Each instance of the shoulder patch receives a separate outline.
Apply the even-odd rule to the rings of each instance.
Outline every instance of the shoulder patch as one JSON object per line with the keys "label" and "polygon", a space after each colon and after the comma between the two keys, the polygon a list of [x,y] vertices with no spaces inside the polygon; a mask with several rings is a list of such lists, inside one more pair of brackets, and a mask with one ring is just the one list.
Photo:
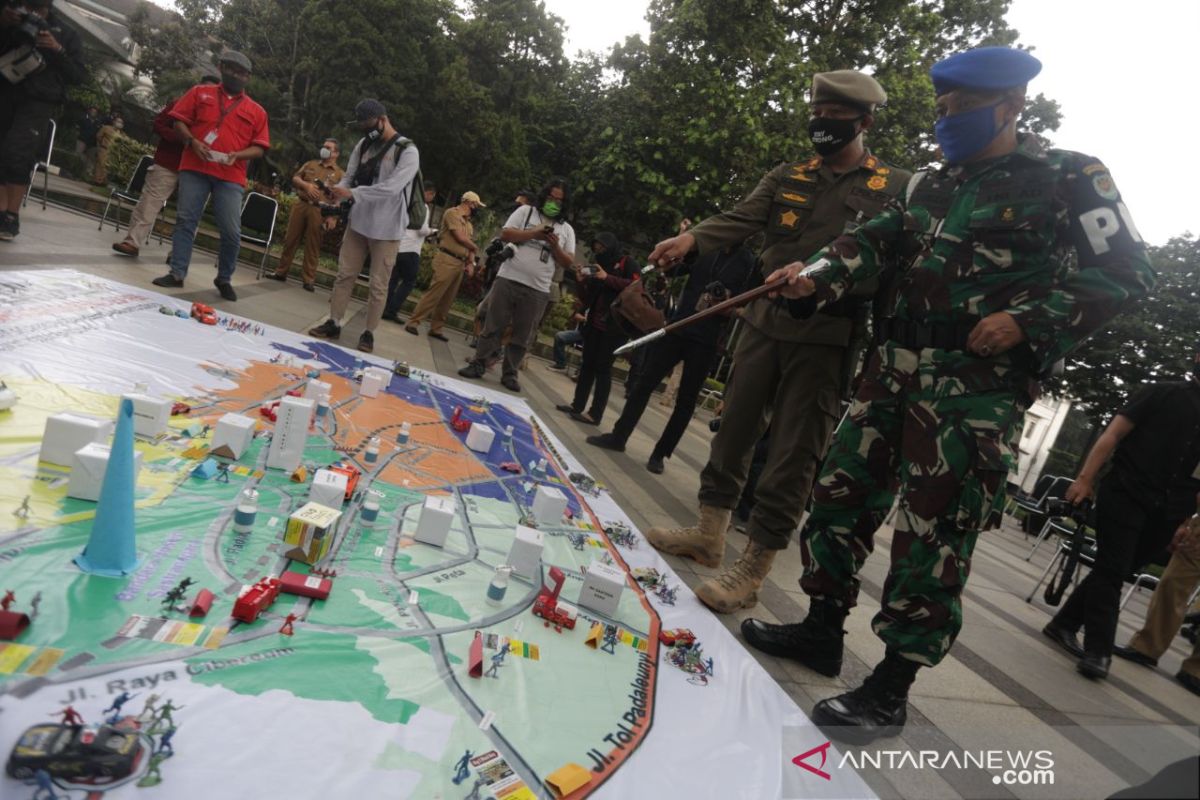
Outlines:
{"label": "shoulder patch", "polygon": [[1100,172],[1107,172],[1108,170],[1104,164],[1100,162],[1093,162],[1083,167],[1081,172],[1085,175],[1091,175]]}
{"label": "shoulder patch", "polygon": [[1115,201],[1119,198],[1119,194],[1110,174],[1105,171],[1095,174],[1092,178],[1092,185],[1097,194],[1102,198],[1106,200]]}
{"label": "shoulder patch", "polygon": [[888,182],[887,178],[879,175],[875,175],[868,179],[866,183],[867,187],[870,189],[878,191],[886,188]]}

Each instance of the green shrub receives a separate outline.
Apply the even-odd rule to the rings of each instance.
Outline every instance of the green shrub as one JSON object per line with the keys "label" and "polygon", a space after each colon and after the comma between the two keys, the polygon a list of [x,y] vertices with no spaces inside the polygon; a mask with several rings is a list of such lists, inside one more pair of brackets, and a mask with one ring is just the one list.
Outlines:
{"label": "green shrub", "polygon": [[126,185],[135,170],[140,159],[146,155],[153,155],[155,148],[151,145],[140,142],[122,134],[118,133],[109,149],[108,156],[108,173],[110,182],[120,186]]}

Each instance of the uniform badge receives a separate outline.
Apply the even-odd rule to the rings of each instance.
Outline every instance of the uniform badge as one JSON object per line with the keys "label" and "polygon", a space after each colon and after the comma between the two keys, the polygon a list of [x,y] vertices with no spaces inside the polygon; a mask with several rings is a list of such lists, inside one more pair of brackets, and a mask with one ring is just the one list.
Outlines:
{"label": "uniform badge", "polygon": [[866,184],[869,189],[877,191],[884,189],[887,184],[887,178],[877,175],[871,177]]}
{"label": "uniform badge", "polygon": [[875,169],[878,164],[878,159],[873,156],[869,156],[864,163],[864,167],[868,169]]}
{"label": "uniform badge", "polygon": [[1107,170],[1103,163],[1099,162],[1095,162],[1084,167],[1082,171],[1084,175],[1091,175],[1098,172],[1105,172]]}
{"label": "uniform badge", "polygon": [[1106,173],[1094,175],[1092,180],[1093,186],[1097,194],[1102,198],[1107,200],[1114,201],[1118,199],[1118,192],[1110,175]]}
{"label": "uniform badge", "polygon": [[779,221],[780,225],[789,228],[794,228],[799,219],[799,215],[789,209],[781,214]]}
{"label": "uniform badge", "polygon": [[808,196],[790,192],[781,192],[781,198],[791,201],[803,204],[807,204],[809,200]]}
{"label": "uniform badge", "polygon": [[875,169],[876,175],[887,175],[891,172],[890,168],[881,166]]}
{"label": "uniform badge", "polygon": [[1011,207],[1007,207],[1001,212],[1000,217],[1001,221],[1006,222],[1011,222],[1015,220],[1015,210]]}

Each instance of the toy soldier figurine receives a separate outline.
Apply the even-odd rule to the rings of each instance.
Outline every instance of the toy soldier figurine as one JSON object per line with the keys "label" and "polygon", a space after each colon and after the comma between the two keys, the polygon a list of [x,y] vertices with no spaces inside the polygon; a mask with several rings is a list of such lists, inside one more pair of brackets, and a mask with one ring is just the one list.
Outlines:
{"label": "toy soldier figurine", "polygon": [[194,580],[189,577],[191,576],[185,576],[185,578],[180,581],[177,588],[182,592],[186,592],[187,589],[194,584]]}
{"label": "toy soldier figurine", "polygon": [[455,767],[456,773],[452,780],[455,785],[461,784],[469,775],[469,762],[473,755],[470,750],[466,750],[464,754],[456,764]]}
{"label": "toy soldier figurine", "polygon": [[81,728],[85,722],[81,716],[72,706],[68,705],[66,708],[52,713],[51,715],[60,714],[62,717],[61,724],[68,725],[74,728]]}
{"label": "toy soldier figurine", "polygon": [[14,590],[6,590],[4,597],[0,601],[0,610],[7,611],[15,600]]}
{"label": "toy soldier figurine", "polygon": [[165,610],[172,610],[175,604],[184,598],[184,590],[177,585],[169,591],[165,596],[161,604]]}
{"label": "toy soldier figurine", "polygon": [[156,755],[163,755],[167,757],[174,755],[173,746],[171,743],[173,737],[179,729],[178,727],[173,727],[161,735],[158,748],[155,752]]}
{"label": "toy soldier figurine", "polygon": [[173,711],[180,710],[185,707],[175,707],[169,698],[158,710],[153,728],[161,730],[166,727],[176,727],[172,714]]}
{"label": "toy soldier figurine", "polygon": [[498,678],[498,668],[503,665],[505,657],[510,651],[510,644],[506,641],[497,653],[491,657],[491,665],[484,676]]}
{"label": "toy soldier figurine", "polygon": [[[746,482],[756,443],[771,423],[773,444],[758,482],[745,550],[734,564],[695,587],[697,598],[715,611],[726,613],[753,606],[777,553],[788,546],[798,525],[820,462],[840,413],[840,402],[865,334],[865,316],[878,284],[864,281],[839,301],[802,320],[790,315],[784,301],[763,297],[747,304],[734,356],[736,367],[727,386],[722,423],[700,478],[698,523],[680,528],[652,528],[644,535],[659,551],[692,558],[708,567],[721,566],[726,532]],[[761,258],[763,274],[808,257],[840,235],[870,220],[890,204],[906,184],[911,173],[887,164],[869,152],[863,140],[875,121],[875,111],[888,97],[875,78],[849,69],[814,75],[808,136],[816,156],[774,168],[737,207],[705,220],[678,236],[660,243],[650,255],[651,262],[668,268],[694,249],[702,255],[765,232]]]}
{"label": "toy soldier figurine", "polygon": [[124,704],[136,696],[127,692],[123,692],[116,696],[108,708],[104,709],[101,713],[114,712],[114,715],[119,714]]}
{"label": "toy soldier figurine", "polygon": [[31,619],[36,619],[42,597],[42,592],[38,590],[30,602],[30,615]]}
{"label": "toy soldier figurine", "polygon": [[292,636],[294,633],[293,623],[299,618],[295,613],[288,613],[284,622],[278,632],[284,635]]}
{"label": "toy soldier figurine", "polygon": [[[1144,247],[1106,167],[1092,156],[1042,148],[1035,137],[1016,133],[1027,82],[1040,71],[1040,62],[1022,50],[988,46],[952,56],[932,66],[938,119],[934,131],[947,165],[914,176],[901,196],[900,208],[885,212],[802,263],[790,265],[768,279],[787,277],[791,312],[802,317],[836,301],[853,286],[896,264],[888,302],[846,421],[840,426],[814,492],[815,504],[801,537],[804,571],[800,586],[811,597],[807,619],[798,624],[775,625],[748,619],[741,626],[747,642],[765,652],[797,660],[826,675],[838,675],[842,664],[844,618],[857,601],[859,570],[871,552],[875,532],[899,496],[889,572],[873,627],[887,653],[861,687],[816,704],[811,718],[832,738],[860,745],[901,730],[906,720],[906,696],[920,666],[936,666],[947,654],[962,625],[961,599],[978,533],[997,525],[1004,506],[1005,478],[1015,462],[1016,444],[1038,377],[1153,287],[1154,276]],[[1077,255],[1077,269],[1068,266],[1067,248]]]}

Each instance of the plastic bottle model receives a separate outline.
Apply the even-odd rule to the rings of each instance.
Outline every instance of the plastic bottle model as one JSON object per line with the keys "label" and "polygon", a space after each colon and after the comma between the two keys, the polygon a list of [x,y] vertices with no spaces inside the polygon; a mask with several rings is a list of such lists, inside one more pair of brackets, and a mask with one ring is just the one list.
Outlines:
{"label": "plastic bottle model", "polygon": [[378,437],[371,437],[367,445],[365,452],[365,462],[369,464],[377,463],[380,449],[380,441]]}
{"label": "plastic bottle model", "polygon": [[505,427],[503,434],[503,443],[511,443],[514,431],[512,424]]}
{"label": "plastic bottle model", "polygon": [[234,514],[234,531],[243,534],[250,533],[253,528],[256,519],[258,503],[258,493],[255,489],[249,488],[243,491],[239,497]]}
{"label": "plastic bottle model", "polygon": [[490,603],[499,604],[502,600],[506,592],[510,576],[512,572],[512,567],[505,565],[501,565],[496,568],[494,576],[487,589],[487,598]]}
{"label": "plastic bottle model", "polygon": [[403,445],[409,442],[411,431],[411,427],[409,422],[406,421],[401,424],[400,430],[397,436],[397,443]]}
{"label": "plastic bottle model", "polygon": [[372,491],[368,491],[360,513],[360,520],[364,526],[372,526],[376,521],[378,517],[380,509],[380,504],[378,496]]}

